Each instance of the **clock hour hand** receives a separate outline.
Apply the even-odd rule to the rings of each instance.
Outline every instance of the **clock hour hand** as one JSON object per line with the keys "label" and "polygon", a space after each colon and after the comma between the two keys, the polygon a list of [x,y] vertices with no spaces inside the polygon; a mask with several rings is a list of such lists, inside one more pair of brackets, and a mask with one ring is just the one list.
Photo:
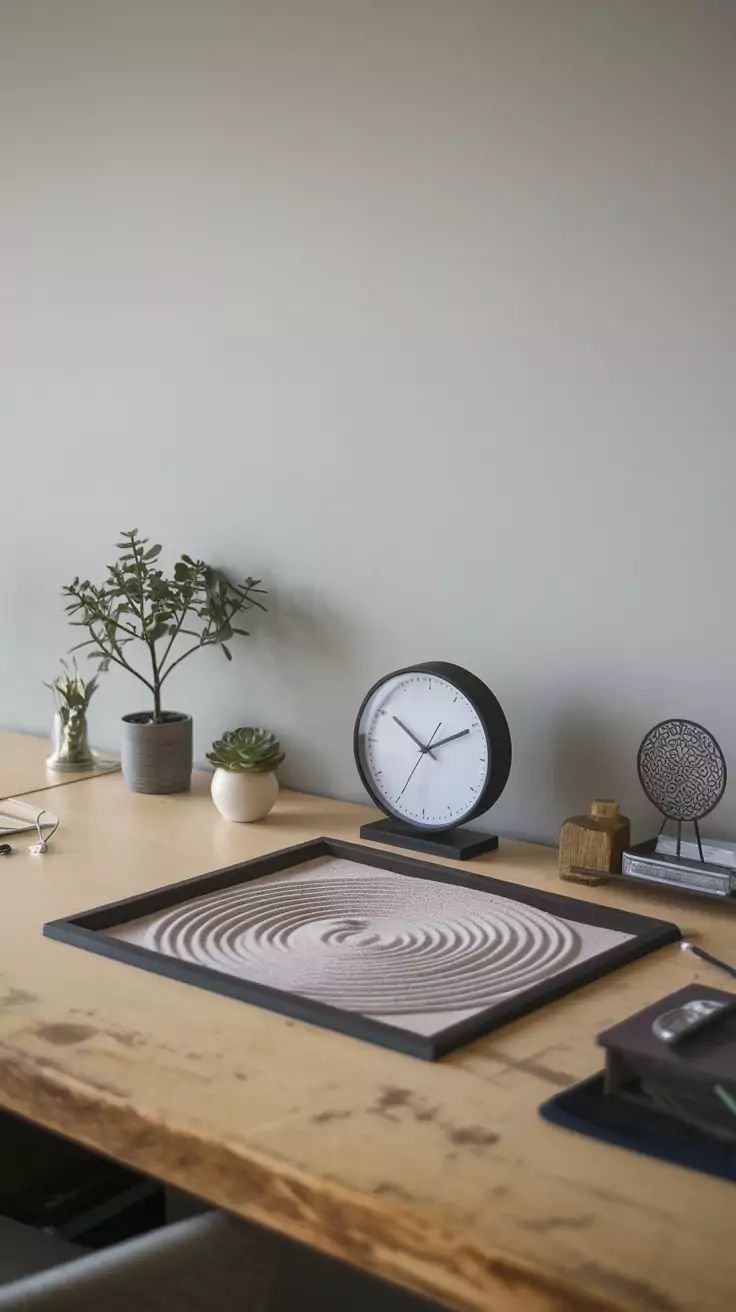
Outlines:
{"label": "clock hour hand", "polygon": [[424,745],[421,741],[405,723],[395,715],[391,717],[413,741],[419,747],[422,754],[428,754],[434,761],[436,759],[429,747]]}
{"label": "clock hour hand", "polygon": [[446,744],[456,740],[469,734],[470,730],[468,728],[433,743],[433,750]]}

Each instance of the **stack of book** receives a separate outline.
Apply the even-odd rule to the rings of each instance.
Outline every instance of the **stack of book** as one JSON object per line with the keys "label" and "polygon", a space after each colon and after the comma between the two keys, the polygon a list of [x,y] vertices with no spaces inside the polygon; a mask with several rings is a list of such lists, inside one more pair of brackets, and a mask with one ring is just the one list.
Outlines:
{"label": "stack of book", "polygon": [[[736,842],[709,838],[702,840],[702,851],[704,862],[736,870]],[[677,856],[677,836],[660,834],[657,840],[656,853],[668,856]],[[680,857],[686,859],[700,861],[700,854],[696,840],[683,839],[681,843]]]}

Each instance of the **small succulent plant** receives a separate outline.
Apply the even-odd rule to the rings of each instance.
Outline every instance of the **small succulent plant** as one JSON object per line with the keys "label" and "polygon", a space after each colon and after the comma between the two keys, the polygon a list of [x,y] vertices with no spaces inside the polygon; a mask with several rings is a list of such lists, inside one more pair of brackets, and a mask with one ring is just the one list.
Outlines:
{"label": "small succulent plant", "polygon": [[280,744],[273,733],[259,728],[243,727],[225,733],[221,739],[214,742],[211,751],[205,755],[208,762],[216,768],[231,772],[240,773],[244,772],[263,773],[274,771],[284,759],[284,754],[280,748]]}

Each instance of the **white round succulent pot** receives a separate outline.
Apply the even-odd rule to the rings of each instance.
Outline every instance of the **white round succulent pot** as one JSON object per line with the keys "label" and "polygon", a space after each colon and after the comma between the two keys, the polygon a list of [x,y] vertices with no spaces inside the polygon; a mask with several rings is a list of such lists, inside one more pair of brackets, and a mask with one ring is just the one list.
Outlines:
{"label": "white round succulent pot", "polygon": [[276,776],[272,772],[247,770],[235,771],[217,768],[212,779],[211,794],[218,811],[228,821],[246,823],[261,820],[270,812],[277,799],[279,788]]}
{"label": "white round succulent pot", "polygon": [[211,787],[212,798],[219,811],[227,820],[237,822],[252,822],[264,818],[271,810],[277,798],[279,789],[274,771],[285,758],[275,734],[261,728],[243,727],[225,733],[213,743],[211,752],[206,753],[207,760],[215,769]]}

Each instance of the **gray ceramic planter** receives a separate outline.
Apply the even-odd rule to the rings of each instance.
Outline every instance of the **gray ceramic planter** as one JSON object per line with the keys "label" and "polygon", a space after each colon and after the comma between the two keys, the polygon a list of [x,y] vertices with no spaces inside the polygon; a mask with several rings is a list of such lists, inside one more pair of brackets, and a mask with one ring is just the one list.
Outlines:
{"label": "gray ceramic planter", "polygon": [[190,789],[193,760],[192,731],[192,717],[172,712],[166,713],[162,723],[151,723],[150,712],[139,712],[124,716],[122,722],[122,771],[127,787],[134,792],[150,794],[165,794],[183,792]]}

